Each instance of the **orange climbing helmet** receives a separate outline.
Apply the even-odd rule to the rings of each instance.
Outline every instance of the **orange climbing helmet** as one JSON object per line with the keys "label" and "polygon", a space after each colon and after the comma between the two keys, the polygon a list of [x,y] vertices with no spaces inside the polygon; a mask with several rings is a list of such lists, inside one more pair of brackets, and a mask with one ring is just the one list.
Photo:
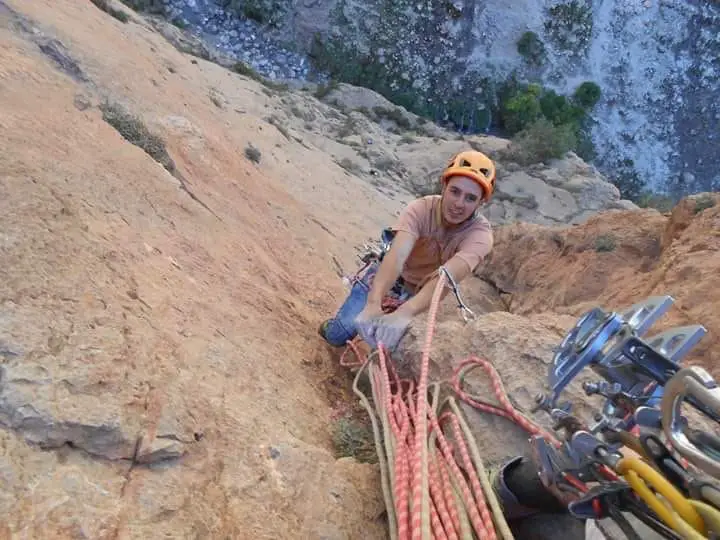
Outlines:
{"label": "orange climbing helmet", "polygon": [[450,177],[455,176],[464,176],[473,180],[481,187],[484,193],[483,200],[487,201],[492,197],[495,186],[496,172],[494,162],[484,154],[478,151],[473,150],[469,150],[458,153],[451,158],[441,176],[441,181],[444,187]]}

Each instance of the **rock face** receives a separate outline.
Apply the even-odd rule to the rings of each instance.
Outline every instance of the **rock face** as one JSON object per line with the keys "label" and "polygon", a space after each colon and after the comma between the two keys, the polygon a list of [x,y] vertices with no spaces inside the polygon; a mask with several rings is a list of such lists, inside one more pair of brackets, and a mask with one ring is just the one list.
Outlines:
{"label": "rock face", "polygon": [[[408,124],[393,110],[352,111],[323,103],[308,89],[295,92],[230,71],[203,58],[202,51],[180,52],[187,46],[134,13],[126,24],[88,2],[3,0],[0,9],[0,281],[0,536],[43,538],[386,538],[378,466],[338,457],[332,444],[333,418],[348,401],[345,374],[316,336],[317,325],[336,309],[344,294],[338,274],[358,266],[353,248],[379,232],[432,178],[450,153],[473,146],[497,153],[508,142],[489,137],[460,140],[436,127]],[[522,218],[561,224],[582,219],[582,212],[625,205],[593,172],[572,157],[531,171],[503,170],[501,223]],[[680,266],[715,248],[708,230],[718,231],[716,208],[696,214],[690,206],[678,208],[671,221],[655,213],[657,240],[668,268],[663,277],[691,275],[694,268]],[[503,230],[496,265],[509,273],[482,281],[465,296],[478,313],[533,303],[532,290],[518,296],[521,271],[512,272],[530,253],[505,260]],[[527,323],[519,310],[512,316],[498,312],[487,323],[519,326],[502,346],[514,345],[513,335],[547,332],[525,346],[551,347],[567,317]],[[485,336],[476,346],[491,347],[490,325]],[[543,371],[541,356],[527,361]]]}
{"label": "rock face", "polygon": [[604,212],[588,219],[582,226],[550,229],[534,225],[520,224],[504,228],[496,236],[496,246],[488,263],[478,271],[481,276],[503,291],[512,312],[522,314],[550,311],[579,315],[593,305],[602,305],[611,308],[630,305],[651,295],[670,295],[676,300],[675,307],[658,322],[656,330],[686,324],[703,324],[709,332],[687,358],[687,363],[699,363],[718,376],[720,321],[709,307],[717,301],[717,287],[720,283],[720,259],[718,252],[720,237],[720,207],[717,194],[700,194],[686,199],[674,209],[670,216],[664,216],[653,210]]}
{"label": "rock face", "polygon": [[[342,172],[327,155],[290,141],[266,119],[272,98],[261,91],[265,87],[195,56],[182,55],[148,25],[116,20],[90,3],[0,3],[0,127],[0,483],[0,538],[89,538],[224,537],[237,538],[383,538],[386,534],[377,466],[337,458],[332,443],[335,371],[313,331],[343,293],[332,260],[352,260],[352,246],[390,217],[398,205],[358,178],[336,184],[328,179]],[[259,164],[244,155],[250,143],[260,152]],[[121,105],[136,118],[125,117],[104,104]],[[356,207],[363,199],[375,210],[371,217]]]}

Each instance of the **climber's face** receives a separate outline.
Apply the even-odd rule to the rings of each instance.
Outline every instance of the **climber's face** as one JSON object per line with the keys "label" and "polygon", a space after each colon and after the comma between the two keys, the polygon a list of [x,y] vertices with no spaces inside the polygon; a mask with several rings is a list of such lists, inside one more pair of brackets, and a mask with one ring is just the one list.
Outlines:
{"label": "climber's face", "polygon": [[445,221],[453,226],[461,223],[473,215],[481,203],[483,192],[481,187],[475,182],[469,178],[462,176],[454,176],[449,178],[447,183],[443,191],[442,202],[442,214]]}

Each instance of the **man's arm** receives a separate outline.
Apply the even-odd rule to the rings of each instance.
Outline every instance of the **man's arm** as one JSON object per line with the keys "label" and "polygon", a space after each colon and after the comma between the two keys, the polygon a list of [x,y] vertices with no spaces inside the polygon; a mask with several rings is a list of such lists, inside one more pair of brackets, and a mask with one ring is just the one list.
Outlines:
{"label": "man's arm", "polygon": [[[404,314],[411,318],[429,309],[432,299],[439,278],[439,274],[427,282],[416,295],[411,298],[399,307],[396,311]],[[462,257],[454,256],[444,265],[456,283],[459,283],[471,274],[472,270],[466,261]],[[451,291],[445,286],[440,299],[444,299],[445,295]]]}
{"label": "man's arm", "polygon": [[386,253],[374,278],[372,286],[369,292],[367,304],[368,307],[380,309],[382,304],[383,299],[400,275],[402,271],[406,261],[414,246],[416,241],[416,236],[408,232],[400,230],[396,232],[392,242],[390,250]]}

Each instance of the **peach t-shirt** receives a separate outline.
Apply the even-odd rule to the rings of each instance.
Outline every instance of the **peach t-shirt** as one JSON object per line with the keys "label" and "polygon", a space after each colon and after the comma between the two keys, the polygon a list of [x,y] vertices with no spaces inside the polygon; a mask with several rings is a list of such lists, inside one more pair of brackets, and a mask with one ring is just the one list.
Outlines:
{"label": "peach t-shirt", "polygon": [[420,286],[436,272],[440,266],[456,255],[462,258],[473,271],[491,250],[493,245],[493,237],[490,222],[483,216],[479,215],[456,228],[444,228],[441,224],[440,203],[441,195],[431,195],[414,200],[408,204],[392,228],[393,231],[405,231],[415,236],[417,239],[400,276],[412,286]]}

